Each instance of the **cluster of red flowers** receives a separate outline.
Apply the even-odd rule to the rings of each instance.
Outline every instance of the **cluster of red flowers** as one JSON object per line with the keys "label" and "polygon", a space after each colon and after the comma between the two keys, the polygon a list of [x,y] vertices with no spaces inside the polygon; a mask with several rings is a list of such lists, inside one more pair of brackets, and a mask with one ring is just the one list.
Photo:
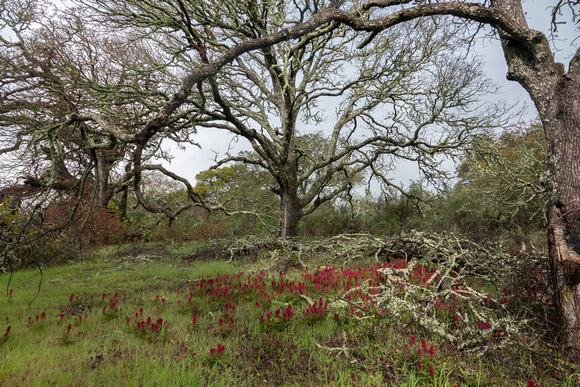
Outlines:
{"label": "cluster of red flowers", "polygon": [[[427,355],[434,356],[435,354],[435,349],[433,343],[430,347],[425,339],[421,339],[421,341],[420,348],[417,349],[417,353],[419,356],[423,355]],[[410,338],[410,342],[412,346],[413,345],[417,344],[417,340],[415,336],[413,334]],[[408,351],[409,347],[409,344],[405,344],[404,346]]]}
{"label": "cluster of red flowers", "polygon": [[29,327],[33,325],[33,324],[38,322],[39,320],[44,319],[45,319],[46,315],[45,312],[43,312],[39,315],[36,315],[34,321],[32,317],[28,317],[28,325]]}
{"label": "cluster of red flowers", "polygon": [[[114,318],[118,313],[118,293],[114,293],[114,297],[113,298],[109,300],[109,307],[103,306],[102,311],[103,316],[105,316],[105,318],[110,319]],[[102,295],[105,296],[105,294]]]}
{"label": "cluster of red flowers", "polygon": [[212,358],[212,359],[217,355],[222,355],[225,350],[225,346],[221,344],[218,344],[217,348],[210,348],[210,354]]}
{"label": "cluster of red flowers", "polygon": [[[154,322],[149,316],[146,320],[136,321],[136,332],[142,335],[151,335],[156,338],[166,326],[166,324],[161,317]],[[129,321],[128,322],[129,325]]]}
{"label": "cluster of red flowers", "polygon": [[288,305],[285,310],[284,308],[283,310],[279,308],[273,313],[270,311],[267,312],[266,317],[263,316],[265,315],[261,315],[260,318],[261,323],[266,323],[264,322],[270,321],[271,317],[274,316],[277,318],[288,321],[292,319],[294,315],[294,313],[292,310],[292,306]]}
{"label": "cluster of red flowers", "polygon": [[[419,348],[417,348],[417,356],[435,356],[435,348],[433,344],[429,346],[425,339],[421,339],[421,343]],[[416,337],[412,335],[410,339],[411,346],[417,344],[417,340]],[[433,365],[429,365],[429,373],[433,376],[435,375],[435,371]],[[419,358],[416,363],[418,368],[422,368],[422,363]],[[408,350],[409,348],[409,344],[404,344],[405,349]]]}
{"label": "cluster of red flowers", "polygon": [[303,315],[307,317],[312,322],[325,318],[328,313],[328,303],[323,301],[322,297],[320,297],[319,301],[314,303],[310,305],[304,310]]}

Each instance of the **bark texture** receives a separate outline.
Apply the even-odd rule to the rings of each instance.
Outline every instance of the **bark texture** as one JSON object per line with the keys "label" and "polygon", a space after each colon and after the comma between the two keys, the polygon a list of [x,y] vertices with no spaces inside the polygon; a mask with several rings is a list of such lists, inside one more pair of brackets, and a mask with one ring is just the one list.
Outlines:
{"label": "bark texture", "polygon": [[580,351],[580,135],[580,86],[577,76],[563,77],[556,87],[552,98],[546,104],[548,108],[542,115],[548,143],[548,174],[552,192],[548,213],[549,226],[548,231],[553,284],[560,323],[562,346],[566,349],[572,349],[576,352]]}
{"label": "bark texture", "polygon": [[289,237],[295,237],[297,234],[297,228],[299,220],[302,218],[302,208],[301,208],[296,190],[288,192],[282,192],[280,195],[281,200],[280,215],[279,236],[284,238]]}

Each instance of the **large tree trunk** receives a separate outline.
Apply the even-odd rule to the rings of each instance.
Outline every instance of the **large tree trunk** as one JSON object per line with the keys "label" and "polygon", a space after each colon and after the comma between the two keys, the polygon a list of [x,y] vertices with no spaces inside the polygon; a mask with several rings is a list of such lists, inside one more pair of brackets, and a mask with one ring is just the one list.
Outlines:
{"label": "large tree trunk", "polygon": [[280,200],[281,198],[280,209],[279,234],[280,237],[293,237],[297,235],[297,228],[299,220],[302,218],[302,208],[300,206],[296,188],[282,188],[280,192]]}
{"label": "large tree trunk", "polygon": [[548,231],[552,281],[555,294],[555,302],[560,322],[561,345],[568,353],[572,350],[576,352],[580,351],[580,84],[577,77],[565,76],[558,85],[550,101],[543,106],[549,107],[541,113],[548,143],[548,179],[552,193],[548,211]]}
{"label": "large tree trunk", "polygon": [[[551,194],[548,210],[548,233],[551,277],[560,331],[561,348],[567,353],[573,355],[580,355],[580,76],[579,69],[573,61],[567,74],[553,70],[543,72],[544,77],[527,84],[542,121],[547,141],[547,181]],[[556,69],[561,65],[553,64]]]}

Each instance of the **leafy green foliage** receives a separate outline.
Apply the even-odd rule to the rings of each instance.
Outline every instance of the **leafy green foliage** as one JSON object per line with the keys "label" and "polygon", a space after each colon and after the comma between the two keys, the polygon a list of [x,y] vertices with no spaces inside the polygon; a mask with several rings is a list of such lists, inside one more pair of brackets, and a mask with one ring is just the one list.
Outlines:
{"label": "leafy green foliage", "polygon": [[270,189],[273,184],[273,180],[270,174],[255,166],[242,163],[235,163],[235,164],[215,169],[209,169],[199,173],[196,177],[197,184],[194,189],[198,193],[204,198],[213,202],[217,202],[229,209],[236,210],[242,210],[260,212],[264,212],[271,215],[277,213],[278,200],[276,196]]}
{"label": "leafy green foliage", "polygon": [[452,219],[460,230],[468,232],[500,234],[509,229],[522,229],[527,232],[545,228],[546,221],[545,211],[549,194],[541,179],[546,167],[546,147],[544,135],[541,127],[537,122],[528,126],[509,130],[496,137],[488,137],[474,143],[471,151],[467,153],[458,170],[459,181],[449,196],[448,209],[452,214]]}

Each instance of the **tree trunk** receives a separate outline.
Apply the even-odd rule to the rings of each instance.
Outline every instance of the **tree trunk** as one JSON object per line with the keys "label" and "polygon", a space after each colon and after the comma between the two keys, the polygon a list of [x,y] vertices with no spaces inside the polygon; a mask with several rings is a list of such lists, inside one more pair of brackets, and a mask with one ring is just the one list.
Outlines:
{"label": "tree trunk", "polygon": [[563,76],[550,100],[544,106],[548,108],[540,112],[546,133],[548,145],[548,180],[552,193],[548,211],[548,232],[552,282],[560,325],[561,345],[567,353],[580,351],[580,85],[578,77]]}
{"label": "tree trunk", "polygon": [[290,237],[295,237],[297,234],[297,228],[299,220],[302,218],[302,208],[300,206],[296,188],[283,187],[280,192],[280,200],[281,198],[280,209],[279,236],[283,238]]}
{"label": "tree trunk", "polygon": [[121,192],[120,202],[118,208],[119,208],[118,212],[121,220],[125,220],[127,218],[128,198],[128,187],[125,187]]}
{"label": "tree trunk", "polygon": [[109,183],[110,173],[116,158],[111,156],[109,151],[98,150],[95,152],[96,156],[96,166],[97,200],[97,208],[101,210],[108,208],[108,205],[114,194],[114,190]]}

